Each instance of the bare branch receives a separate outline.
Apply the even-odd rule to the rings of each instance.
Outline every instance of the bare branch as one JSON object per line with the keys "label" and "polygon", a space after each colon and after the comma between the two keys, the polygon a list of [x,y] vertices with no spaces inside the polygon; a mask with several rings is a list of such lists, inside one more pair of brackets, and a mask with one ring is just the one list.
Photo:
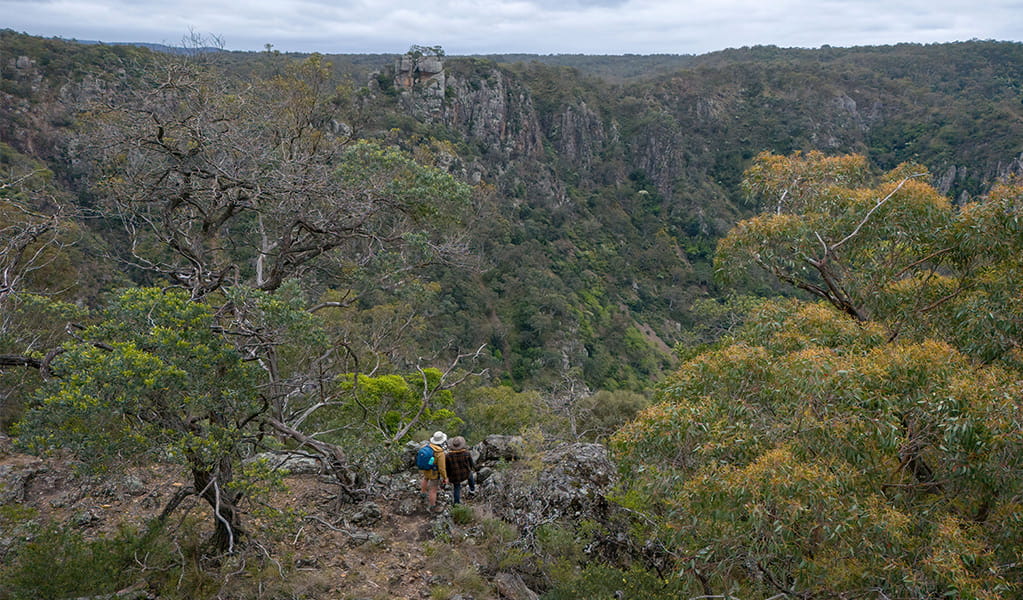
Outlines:
{"label": "bare branch", "polygon": [[832,253],[858,234],[865,224],[869,221],[873,214],[891,199],[906,183],[912,179],[925,176],[927,173],[919,173],[903,178],[894,189],[883,198],[878,201],[864,216],[854,229],[844,238],[827,249],[827,253]]}

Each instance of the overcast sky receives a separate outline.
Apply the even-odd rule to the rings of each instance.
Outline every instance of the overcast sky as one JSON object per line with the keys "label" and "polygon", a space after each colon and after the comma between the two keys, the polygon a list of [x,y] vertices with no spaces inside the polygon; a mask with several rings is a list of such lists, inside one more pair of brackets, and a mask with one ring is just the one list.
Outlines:
{"label": "overcast sky", "polygon": [[1023,0],[613,0],[439,0],[412,2],[385,0],[0,0],[0,26],[33,35],[113,42],[152,42],[178,46],[189,32],[220,37],[228,50],[261,50],[268,44],[281,51],[336,53],[402,53],[412,45],[441,46],[450,55],[501,53],[668,54],[699,54],[726,48],[757,45],[798,47],[881,45],[905,42],[927,43],[983,39],[1023,41]]}

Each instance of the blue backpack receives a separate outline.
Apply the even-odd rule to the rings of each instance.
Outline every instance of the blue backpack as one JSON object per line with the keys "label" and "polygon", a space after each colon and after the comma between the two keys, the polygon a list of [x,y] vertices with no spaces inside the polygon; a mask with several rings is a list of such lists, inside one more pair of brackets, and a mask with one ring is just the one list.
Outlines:
{"label": "blue backpack", "polygon": [[430,444],[426,444],[417,451],[416,458],[416,465],[419,470],[433,470],[437,469],[436,460],[434,450]]}

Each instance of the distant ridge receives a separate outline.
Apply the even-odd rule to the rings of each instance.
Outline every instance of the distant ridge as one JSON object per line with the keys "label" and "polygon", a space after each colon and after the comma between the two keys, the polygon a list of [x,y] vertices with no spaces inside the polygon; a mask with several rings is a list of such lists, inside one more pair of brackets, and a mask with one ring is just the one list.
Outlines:
{"label": "distant ridge", "polygon": [[219,52],[228,52],[222,48],[205,46],[197,48],[190,48],[171,46],[164,44],[141,42],[106,42],[95,40],[86,40],[72,39],[67,41],[88,45],[129,46],[142,47],[157,52],[172,54],[214,53]]}

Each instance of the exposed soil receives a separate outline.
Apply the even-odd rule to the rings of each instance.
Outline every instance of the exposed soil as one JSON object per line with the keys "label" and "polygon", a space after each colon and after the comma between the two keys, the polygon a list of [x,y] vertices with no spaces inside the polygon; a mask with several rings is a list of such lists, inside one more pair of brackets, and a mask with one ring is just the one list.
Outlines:
{"label": "exposed soil", "polygon": [[[275,493],[269,504],[296,511],[296,519],[270,533],[271,521],[252,510],[251,503],[247,503],[246,525],[254,534],[246,551],[251,559],[264,559],[286,578],[285,587],[309,599],[400,599],[443,598],[489,600],[499,597],[493,587],[483,581],[473,554],[476,542],[472,525],[460,526],[453,522],[447,509],[437,516],[428,513],[415,472],[400,475],[386,495],[358,504],[338,504],[333,487],[311,474],[286,478],[287,491]],[[0,483],[0,505],[15,503],[35,510],[42,521],[60,523],[94,537],[110,533],[123,523],[141,525],[159,514],[188,478],[166,467],[132,469],[128,474],[105,478],[88,478],[76,475],[66,462],[17,454],[0,449]],[[167,520],[171,528],[193,516],[208,530],[209,509],[200,501],[189,499],[182,503]],[[472,572],[473,589],[459,589],[458,573]]]}

